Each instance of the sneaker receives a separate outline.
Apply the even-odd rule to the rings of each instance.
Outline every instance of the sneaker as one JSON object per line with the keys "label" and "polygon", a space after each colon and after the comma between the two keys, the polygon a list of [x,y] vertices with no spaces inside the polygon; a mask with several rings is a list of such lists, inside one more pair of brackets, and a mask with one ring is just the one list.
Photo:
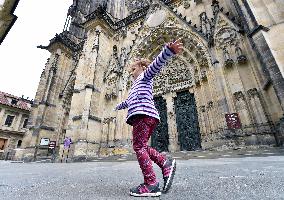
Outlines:
{"label": "sneaker", "polygon": [[163,193],[167,193],[168,191],[171,187],[175,173],[176,167],[176,161],[175,159],[171,160],[173,159],[168,159],[162,169],[163,176],[164,182]]}
{"label": "sneaker", "polygon": [[140,197],[157,197],[161,195],[161,192],[159,187],[159,183],[158,183],[155,185],[147,185],[143,183],[144,184],[141,184],[137,187],[130,189],[130,194],[131,196]]}

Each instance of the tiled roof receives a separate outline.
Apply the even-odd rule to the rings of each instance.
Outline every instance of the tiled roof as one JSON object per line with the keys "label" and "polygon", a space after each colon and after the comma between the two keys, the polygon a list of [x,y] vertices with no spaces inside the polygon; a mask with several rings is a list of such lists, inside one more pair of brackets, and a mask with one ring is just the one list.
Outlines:
{"label": "tiled roof", "polygon": [[[3,92],[0,91],[0,104],[6,105],[8,106],[17,108],[30,111],[31,110],[31,106],[32,102],[30,101],[16,96]],[[11,104],[8,99],[9,98],[14,99],[18,101],[16,105]]]}

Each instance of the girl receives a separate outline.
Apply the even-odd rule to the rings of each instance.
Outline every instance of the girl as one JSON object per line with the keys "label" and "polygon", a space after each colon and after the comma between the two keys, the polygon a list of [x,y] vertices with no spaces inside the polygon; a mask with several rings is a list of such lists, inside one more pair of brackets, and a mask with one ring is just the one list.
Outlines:
{"label": "girl", "polygon": [[166,61],[170,59],[173,55],[178,54],[182,51],[182,47],[181,38],[175,41],[166,45],[162,51],[152,63],[145,59],[136,60],[133,64],[130,65],[130,72],[134,79],[127,100],[117,105],[115,110],[119,110],[128,108],[128,113],[126,121],[128,124],[133,126],[133,148],[135,152],[141,169],[144,176],[144,182],[137,187],[130,189],[130,195],[135,196],[160,196],[161,192],[159,188],[159,183],[156,179],[156,176],[153,170],[152,161],[154,161],[162,170],[164,182],[163,192],[167,192],[170,188],[173,180],[176,166],[176,161],[168,158],[158,152],[153,148],[148,146],[148,141],[155,128],[160,121],[159,114],[154,104],[152,91],[153,89],[153,77],[160,72],[161,68],[165,65]]}

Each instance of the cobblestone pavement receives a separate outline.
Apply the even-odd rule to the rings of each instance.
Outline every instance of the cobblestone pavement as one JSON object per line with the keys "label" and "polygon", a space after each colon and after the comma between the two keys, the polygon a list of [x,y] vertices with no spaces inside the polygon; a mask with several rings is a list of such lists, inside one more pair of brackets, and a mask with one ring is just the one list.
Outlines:
{"label": "cobblestone pavement", "polygon": [[[179,200],[224,200],[239,200],[244,199],[252,200],[267,199],[284,200],[284,149],[280,148],[261,148],[251,149],[243,149],[220,151],[180,152],[172,155],[178,159],[177,164],[177,170],[173,186],[170,192],[158,198],[133,198],[128,195],[129,188],[140,184],[143,179],[137,161],[131,161],[135,158],[132,155],[117,157],[97,159],[92,162],[74,163],[15,163],[8,161],[0,161],[0,200],[39,200],[43,199],[82,200],[114,200],[143,199],[164,200],[168,199]],[[154,167],[160,181],[162,180],[160,169],[156,166]]]}

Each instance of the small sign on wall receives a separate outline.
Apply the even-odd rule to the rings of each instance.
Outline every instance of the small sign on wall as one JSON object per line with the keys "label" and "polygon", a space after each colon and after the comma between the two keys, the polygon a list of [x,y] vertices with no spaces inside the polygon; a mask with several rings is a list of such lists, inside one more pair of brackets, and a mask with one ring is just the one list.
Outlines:
{"label": "small sign on wall", "polygon": [[48,139],[50,138],[41,138],[40,142],[40,146],[48,146],[50,140]]}
{"label": "small sign on wall", "polygon": [[233,113],[229,114],[225,114],[226,121],[227,123],[227,127],[230,129],[240,129],[241,127],[241,123],[238,113]]}
{"label": "small sign on wall", "polygon": [[48,147],[50,149],[55,149],[56,145],[56,141],[50,141]]}

